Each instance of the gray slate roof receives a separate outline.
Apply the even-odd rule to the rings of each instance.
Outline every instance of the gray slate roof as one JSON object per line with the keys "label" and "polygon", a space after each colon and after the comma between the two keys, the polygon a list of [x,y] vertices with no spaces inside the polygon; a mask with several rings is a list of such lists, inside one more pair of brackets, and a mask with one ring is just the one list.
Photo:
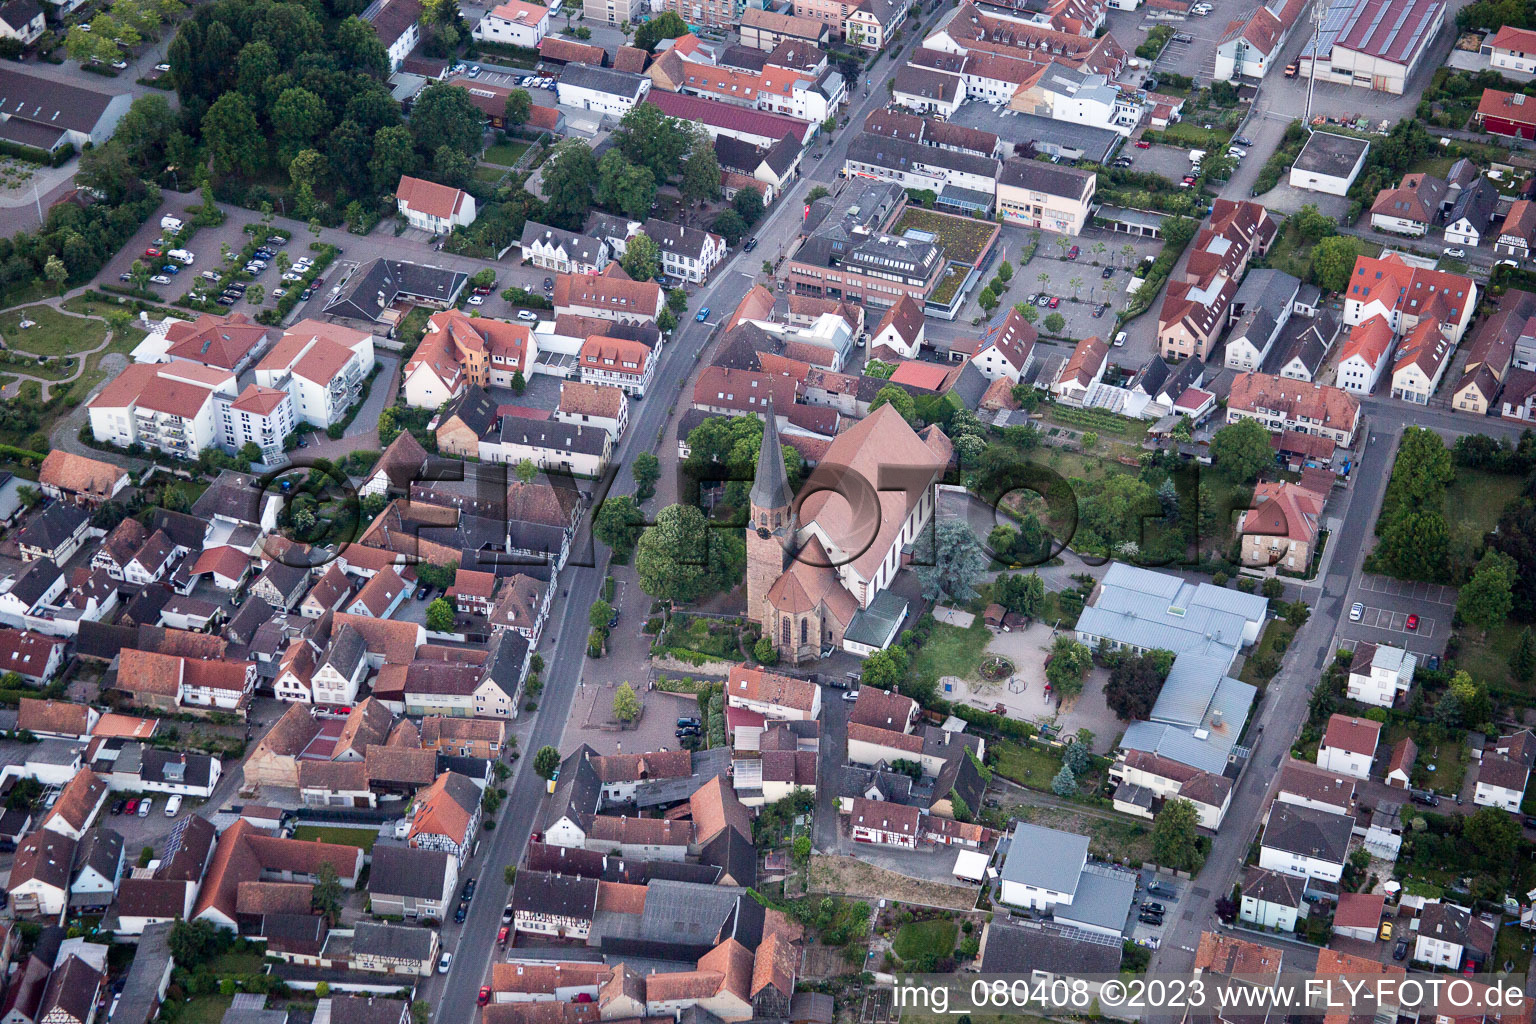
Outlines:
{"label": "gray slate roof", "polygon": [[1118,945],[1086,941],[1058,928],[1035,922],[1004,924],[995,921],[987,926],[981,964],[982,973],[1029,977],[1036,970],[1067,976],[1085,974],[1115,974],[1119,969],[1122,951]]}
{"label": "gray slate roof", "polygon": [[1076,891],[1082,870],[1087,861],[1089,842],[1087,837],[1018,821],[1011,835],[1009,849],[1000,873],[1003,880],[1070,894]]}
{"label": "gray slate roof", "polygon": [[1263,846],[1332,863],[1342,863],[1346,854],[1355,819],[1351,817],[1287,802],[1274,804],[1263,837]]}
{"label": "gray slate roof", "polygon": [[426,929],[360,921],[355,925],[352,947],[353,953],[420,961],[425,961],[431,956],[434,937],[434,933]]}

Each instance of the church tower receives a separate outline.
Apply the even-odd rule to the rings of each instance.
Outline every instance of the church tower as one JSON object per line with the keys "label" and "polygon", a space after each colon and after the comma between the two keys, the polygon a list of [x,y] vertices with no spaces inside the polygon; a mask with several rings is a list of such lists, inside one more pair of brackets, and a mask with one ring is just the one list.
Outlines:
{"label": "church tower", "polygon": [[747,579],[747,615],[762,622],[765,635],[771,635],[771,617],[764,612],[764,603],[771,587],[785,569],[793,530],[791,508],[792,500],[773,406],[771,399],[765,411],[765,425],[753,483],[749,497],[751,519],[746,531]]}

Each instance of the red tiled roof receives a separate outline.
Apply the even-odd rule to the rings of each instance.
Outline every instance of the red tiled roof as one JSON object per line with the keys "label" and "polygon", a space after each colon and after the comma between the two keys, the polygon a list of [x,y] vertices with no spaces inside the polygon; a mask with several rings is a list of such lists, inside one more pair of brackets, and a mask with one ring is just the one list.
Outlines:
{"label": "red tiled roof", "polygon": [[397,188],[397,199],[411,209],[433,217],[446,220],[461,213],[470,196],[462,190],[403,175]]}

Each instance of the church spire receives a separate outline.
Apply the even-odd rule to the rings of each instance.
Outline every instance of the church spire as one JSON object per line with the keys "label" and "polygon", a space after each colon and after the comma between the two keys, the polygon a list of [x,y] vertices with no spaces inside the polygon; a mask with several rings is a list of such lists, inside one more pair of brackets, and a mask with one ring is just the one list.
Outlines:
{"label": "church spire", "polygon": [[788,508],[792,500],[775,415],[771,397],[765,412],[765,425],[750,498],[751,504],[758,509],[771,509]]}

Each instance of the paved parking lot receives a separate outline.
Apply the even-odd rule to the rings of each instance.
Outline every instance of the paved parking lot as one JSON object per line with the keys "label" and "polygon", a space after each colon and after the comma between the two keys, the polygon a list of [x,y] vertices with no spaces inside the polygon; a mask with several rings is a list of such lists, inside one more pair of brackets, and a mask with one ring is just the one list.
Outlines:
{"label": "paved parking lot", "polygon": [[[1456,589],[1448,586],[1419,582],[1405,581],[1364,573],[1355,582],[1346,600],[1350,609],[1357,602],[1365,606],[1360,621],[1350,621],[1347,616],[1339,626],[1340,646],[1352,650],[1360,642],[1382,642],[1400,646],[1417,654],[1441,654],[1448,636],[1457,594]],[[1406,620],[1411,613],[1419,616],[1417,628],[1409,631]]]}
{"label": "paved parking lot", "polygon": [[1189,149],[1158,143],[1144,150],[1130,145],[1122,151],[1123,155],[1131,157],[1133,162],[1130,170],[1137,172],[1157,174],[1176,184],[1191,167]]}
{"label": "paved parking lot", "polygon": [[693,695],[646,690],[643,682],[633,683],[642,702],[643,712],[639,721],[633,728],[622,730],[604,729],[600,724],[609,718],[617,682],[582,681],[579,686],[561,742],[562,755],[568,754],[585,742],[601,755],[629,752],[660,751],[678,748],[676,719],[681,716],[698,716],[698,704]]}

